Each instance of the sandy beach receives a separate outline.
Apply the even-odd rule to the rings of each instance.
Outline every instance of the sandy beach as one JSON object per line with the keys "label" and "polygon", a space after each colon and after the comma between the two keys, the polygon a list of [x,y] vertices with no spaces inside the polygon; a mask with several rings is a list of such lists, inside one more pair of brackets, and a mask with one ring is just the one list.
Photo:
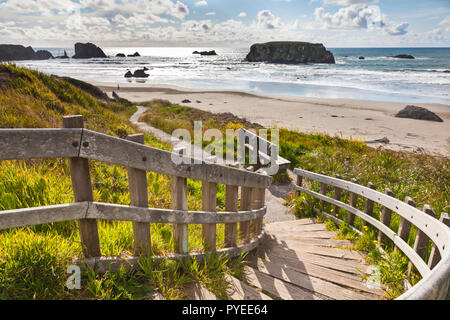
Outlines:
{"label": "sandy beach", "polygon": [[[366,141],[370,141],[385,138],[389,140],[389,144],[373,143],[367,143],[373,147],[385,147],[390,149],[414,152],[424,152],[450,156],[450,106],[439,104],[413,104],[433,111],[445,121],[441,123],[429,121],[397,118],[394,115],[410,103],[399,103],[346,99],[327,99],[257,94],[235,91],[195,90],[172,86],[163,86],[143,84],[121,84],[119,91],[116,84],[95,82],[94,84],[110,95],[114,89],[121,97],[137,103],[157,99],[166,99],[174,103],[191,106],[203,110],[214,112],[230,112],[237,116],[242,117],[268,127],[283,127],[299,130],[303,132],[320,132],[343,137],[351,137]],[[189,99],[191,103],[181,103],[185,99]]]}

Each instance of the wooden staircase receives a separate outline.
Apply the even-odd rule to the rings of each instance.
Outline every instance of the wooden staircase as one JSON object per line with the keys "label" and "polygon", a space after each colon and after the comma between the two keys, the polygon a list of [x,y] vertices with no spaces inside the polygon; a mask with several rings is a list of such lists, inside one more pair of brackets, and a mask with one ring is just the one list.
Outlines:
{"label": "wooden staircase", "polygon": [[[336,232],[325,230],[325,224],[317,223],[311,219],[279,222],[267,224],[265,228],[267,235],[261,246],[249,258],[249,263],[245,268],[245,283],[231,276],[227,279],[231,286],[228,295],[230,300],[359,300],[372,300],[383,299],[384,293],[382,286],[378,288],[371,288],[363,277],[366,273],[368,266],[364,262],[364,254],[358,251],[350,250],[351,242],[347,240],[335,240]],[[206,289],[198,285],[190,285],[189,296],[192,300],[213,300],[217,298]]]}

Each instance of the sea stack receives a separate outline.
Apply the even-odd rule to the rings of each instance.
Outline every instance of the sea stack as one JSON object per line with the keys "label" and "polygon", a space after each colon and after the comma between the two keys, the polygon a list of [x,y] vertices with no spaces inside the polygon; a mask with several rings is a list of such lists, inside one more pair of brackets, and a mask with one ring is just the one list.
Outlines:
{"label": "sea stack", "polygon": [[20,45],[0,44],[0,61],[23,60],[45,60],[54,58],[52,54],[48,51],[44,50],[40,50],[35,52],[31,46],[27,47]]}
{"label": "sea stack", "polygon": [[91,43],[76,43],[75,46],[75,55],[72,57],[75,59],[80,59],[99,58],[105,58],[107,57],[103,51],[102,50],[102,49]]}
{"label": "sea stack", "polygon": [[269,42],[267,43],[251,45],[250,51],[245,60],[249,62],[264,62],[271,63],[294,64],[319,63],[335,64],[335,59],[332,53],[326,50],[323,44],[316,44],[304,42]]}

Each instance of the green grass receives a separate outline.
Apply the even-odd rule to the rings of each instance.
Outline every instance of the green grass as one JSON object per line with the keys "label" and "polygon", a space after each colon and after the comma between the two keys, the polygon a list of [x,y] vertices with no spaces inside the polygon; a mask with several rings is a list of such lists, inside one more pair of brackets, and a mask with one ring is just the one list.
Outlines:
{"label": "green grass", "polygon": [[[167,299],[183,297],[180,281],[185,277],[189,281],[199,279],[212,290],[223,296],[219,278],[224,276],[224,272],[231,272],[235,262],[222,258],[210,259],[206,265],[196,266],[190,262],[172,262],[156,263],[142,272],[125,271],[101,275],[92,270],[82,270],[82,290],[70,290],[66,288],[67,268],[82,256],[80,239],[76,220],[0,231],[0,299],[144,299],[155,290],[159,290]],[[136,106],[124,100],[118,102],[101,96],[96,89],[81,81],[50,76],[10,64],[0,64],[0,128],[49,128],[62,126],[62,116],[80,114],[84,116],[86,128],[121,138],[139,131],[127,120],[137,110]],[[69,203],[74,201],[68,164],[66,159],[52,160],[0,161],[0,210],[4,210]],[[126,168],[90,160],[94,201],[128,205],[130,201]],[[133,235],[131,222],[111,222],[99,221],[98,226],[101,251],[104,256],[115,256],[133,252]],[[170,209],[170,176],[148,172],[149,207]],[[152,248],[155,254],[163,255],[173,252],[172,224],[151,224]],[[201,182],[188,179],[188,209],[201,211]],[[190,249],[199,251],[203,250],[201,225],[189,225]],[[150,134],[145,134],[145,144],[169,151],[171,146],[161,142]],[[217,200],[219,210],[224,210],[225,188],[219,184]],[[222,249],[224,238],[224,225],[217,225],[217,247]],[[158,280],[157,274],[163,274],[163,280]]]}

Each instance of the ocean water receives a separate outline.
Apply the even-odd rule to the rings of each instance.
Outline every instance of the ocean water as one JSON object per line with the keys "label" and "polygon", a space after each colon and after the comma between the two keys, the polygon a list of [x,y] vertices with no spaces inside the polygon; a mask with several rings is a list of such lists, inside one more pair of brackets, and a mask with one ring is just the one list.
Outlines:
{"label": "ocean water", "polygon": [[[19,61],[15,63],[50,74],[73,77],[81,80],[117,83],[138,82],[159,85],[173,85],[195,89],[216,89],[237,90],[257,93],[326,98],[347,98],[382,101],[413,103],[439,103],[450,105],[450,48],[327,48],[335,55],[336,65],[319,64],[291,65],[242,62],[250,49],[246,48],[111,48],[103,47],[104,51],[110,58],[100,59],[76,60]],[[145,66],[149,69],[150,78],[127,80],[124,75],[128,69],[132,71]],[[191,54],[195,50],[201,51],[215,49],[218,56],[201,56]],[[388,58],[398,54],[409,54],[415,56],[415,60]],[[132,54],[137,51],[142,57],[115,58],[116,53]],[[54,56],[62,55],[64,48],[37,48],[51,51]],[[72,57],[74,53],[72,48],[66,48],[68,55]],[[359,60],[358,56],[364,56],[366,60]]]}

